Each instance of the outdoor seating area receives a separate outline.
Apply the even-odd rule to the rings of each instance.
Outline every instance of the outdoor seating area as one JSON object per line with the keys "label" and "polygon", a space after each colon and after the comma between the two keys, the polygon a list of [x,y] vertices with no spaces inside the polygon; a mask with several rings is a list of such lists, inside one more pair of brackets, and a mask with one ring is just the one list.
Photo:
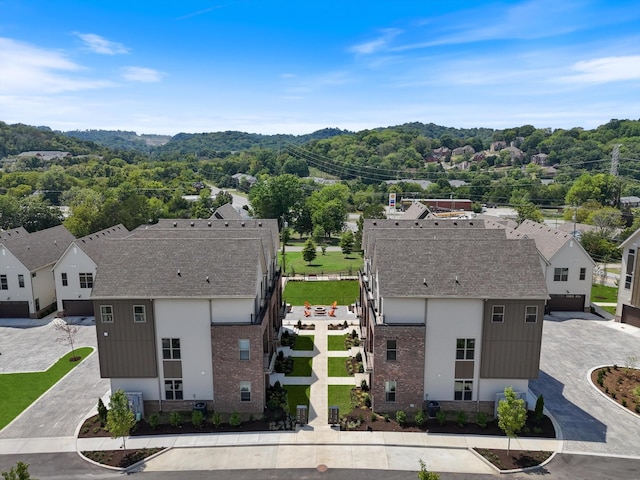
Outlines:
{"label": "outdoor seating area", "polygon": [[312,306],[309,302],[305,301],[304,304],[304,317],[310,317],[311,315],[320,316],[328,315],[332,317],[336,317],[335,313],[337,308],[337,301],[334,301],[329,307],[321,306]]}

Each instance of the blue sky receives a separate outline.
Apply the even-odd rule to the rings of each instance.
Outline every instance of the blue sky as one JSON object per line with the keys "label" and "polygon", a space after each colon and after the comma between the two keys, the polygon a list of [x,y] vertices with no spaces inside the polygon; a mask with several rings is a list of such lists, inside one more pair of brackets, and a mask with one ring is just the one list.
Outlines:
{"label": "blue sky", "polygon": [[58,130],[115,129],[164,134],[234,130],[258,133],[308,133],[327,126],[359,130],[417,121],[455,127],[505,128],[527,124],[542,128],[593,128],[613,118],[640,118],[640,1],[541,0],[492,2],[395,0],[391,2],[330,0],[316,1],[207,1],[77,0],[0,0],[0,121],[49,126]]}

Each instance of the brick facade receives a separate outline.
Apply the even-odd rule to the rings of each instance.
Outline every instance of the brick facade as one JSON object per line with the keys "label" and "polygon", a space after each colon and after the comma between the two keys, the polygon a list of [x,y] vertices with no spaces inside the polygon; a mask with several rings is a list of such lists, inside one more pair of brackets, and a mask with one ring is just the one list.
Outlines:
{"label": "brick facade", "polygon": [[[425,339],[425,325],[407,325],[397,326],[385,324],[372,326],[374,330],[373,343],[373,356],[374,360],[371,390],[372,407],[374,411],[381,413],[389,413],[401,410],[408,412],[414,412],[420,409],[422,405],[424,391]],[[396,397],[395,402],[386,402],[385,385],[386,381],[396,381]],[[387,339],[396,341],[396,360],[387,360]]]}

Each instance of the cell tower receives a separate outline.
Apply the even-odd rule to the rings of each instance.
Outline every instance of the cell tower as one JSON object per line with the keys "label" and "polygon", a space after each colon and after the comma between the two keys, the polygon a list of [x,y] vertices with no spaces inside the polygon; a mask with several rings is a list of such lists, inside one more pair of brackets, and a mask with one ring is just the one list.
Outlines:
{"label": "cell tower", "polygon": [[611,163],[610,174],[615,177],[618,177],[619,162],[620,148],[620,144],[617,144],[613,147]]}

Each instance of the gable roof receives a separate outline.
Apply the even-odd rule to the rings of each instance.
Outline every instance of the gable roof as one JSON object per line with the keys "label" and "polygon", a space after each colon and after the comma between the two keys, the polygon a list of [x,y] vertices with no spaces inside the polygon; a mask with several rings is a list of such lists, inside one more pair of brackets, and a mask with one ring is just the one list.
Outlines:
{"label": "gable roof", "polygon": [[413,202],[409,208],[404,212],[403,219],[422,219],[426,217],[430,212],[429,208],[425,205],[420,202]]}
{"label": "gable roof", "polygon": [[[579,245],[579,242],[571,234],[528,220],[524,220],[515,230],[516,233],[515,238],[522,235],[522,238],[530,238],[534,239],[538,249],[545,259],[549,260],[563,247],[569,242],[572,241]],[[586,256],[591,257],[583,250]]]}
{"label": "gable roof", "polygon": [[221,219],[242,219],[242,217],[235,209],[232,204],[226,203],[215,210],[210,218]]}
{"label": "gable roof", "polygon": [[103,256],[97,270],[91,298],[175,298],[254,297],[258,294],[256,283],[260,269],[261,246],[257,239],[236,239],[232,242],[218,238],[124,238],[105,241]]}
{"label": "gable roof", "polygon": [[485,240],[459,239],[380,239],[376,242],[373,265],[378,277],[380,295],[392,297],[447,298],[548,299],[548,294],[537,251],[533,240],[514,240],[493,238]]}
{"label": "gable roof", "polygon": [[27,235],[29,234],[24,227],[16,227],[18,228],[13,228],[5,230],[6,229],[0,229],[0,240],[4,240],[13,238],[17,238],[18,236]]}
{"label": "gable roof", "polygon": [[74,240],[67,248],[60,257],[53,268],[57,266],[60,259],[62,259],[67,251],[74,245],[78,246],[90,258],[97,264],[102,251],[103,241],[109,238],[121,238],[130,234],[129,230],[122,224],[116,225]]}
{"label": "gable roof", "polygon": [[4,238],[0,241],[25,267],[31,271],[37,270],[45,266],[55,263],[75,238],[63,225],[50,228],[25,235],[20,235],[13,238]]}

